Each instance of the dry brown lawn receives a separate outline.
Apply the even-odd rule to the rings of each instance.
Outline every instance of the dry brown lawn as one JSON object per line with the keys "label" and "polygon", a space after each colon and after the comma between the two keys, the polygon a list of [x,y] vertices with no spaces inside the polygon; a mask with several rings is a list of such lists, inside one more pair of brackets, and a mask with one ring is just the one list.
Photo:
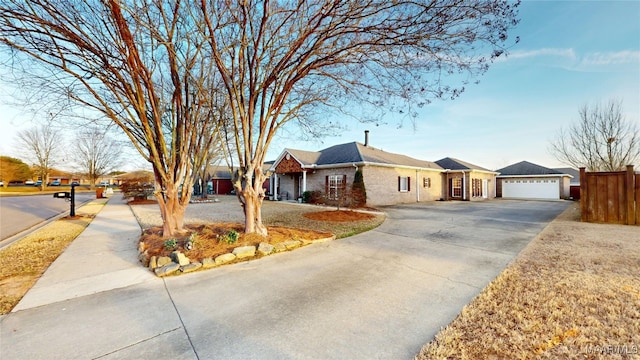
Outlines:
{"label": "dry brown lawn", "polygon": [[76,210],[77,217],[71,218],[63,218],[53,222],[19,240],[0,251],[0,314],[6,314],[13,308],[46,270],[49,266],[67,247],[88,225],[96,214],[103,208],[106,199],[99,199],[83,206]]}
{"label": "dry brown lawn", "polygon": [[456,319],[439,333],[434,340],[424,346],[416,359],[640,359],[640,227],[632,226],[579,223],[579,206],[574,204],[555,220],[524,249],[521,254],[460,313]]}

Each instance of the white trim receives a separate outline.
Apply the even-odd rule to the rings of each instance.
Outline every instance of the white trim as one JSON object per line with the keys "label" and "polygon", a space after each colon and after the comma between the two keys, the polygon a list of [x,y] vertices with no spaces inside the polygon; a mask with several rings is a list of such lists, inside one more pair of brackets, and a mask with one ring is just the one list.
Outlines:
{"label": "white trim", "polygon": [[572,178],[574,177],[568,174],[541,174],[539,175],[499,175],[495,178],[501,179],[499,178],[528,178],[532,177],[536,178],[537,177],[541,178],[556,177],[567,177]]}
{"label": "white trim", "polygon": [[320,165],[314,164],[301,166],[305,169],[326,169],[347,167],[360,166],[374,166],[394,168],[410,169],[414,170],[425,171],[431,171],[443,173],[446,170],[442,169],[438,169],[413,166],[393,164],[380,163],[370,162],[356,162],[332,164]]}

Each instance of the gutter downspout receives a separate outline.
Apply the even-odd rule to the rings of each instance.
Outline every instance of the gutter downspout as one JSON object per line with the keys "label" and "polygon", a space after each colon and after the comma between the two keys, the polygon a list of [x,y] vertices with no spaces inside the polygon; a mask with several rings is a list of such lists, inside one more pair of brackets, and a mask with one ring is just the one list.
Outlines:
{"label": "gutter downspout", "polygon": [[416,202],[420,202],[420,196],[419,171],[420,170],[416,169]]}

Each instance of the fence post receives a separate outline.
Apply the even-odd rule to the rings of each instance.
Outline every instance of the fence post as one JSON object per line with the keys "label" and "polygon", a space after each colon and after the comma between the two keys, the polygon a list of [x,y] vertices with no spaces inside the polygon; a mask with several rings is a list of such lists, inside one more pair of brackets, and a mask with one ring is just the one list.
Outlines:
{"label": "fence post", "polygon": [[588,211],[587,204],[588,200],[587,181],[585,167],[580,167],[580,198],[581,222],[588,222],[587,215],[587,209]]}
{"label": "fence post", "polygon": [[626,209],[627,214],[626,225],[634,225],[636,217],[635,211],[638,211],[637,207],[635,203],[635,196],[634,192],[635,188],[634,167],[633,165],[627,165],[626,170],[625,183],[625,187]]}

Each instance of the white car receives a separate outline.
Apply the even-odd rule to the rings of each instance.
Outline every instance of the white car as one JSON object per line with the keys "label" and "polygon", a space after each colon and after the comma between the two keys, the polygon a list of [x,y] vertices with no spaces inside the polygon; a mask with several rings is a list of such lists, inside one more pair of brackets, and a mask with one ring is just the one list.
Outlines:
{"label": "white car", "polygon": [[33,185],[36,183],[32,180],[26,180],[24,183],[24,185]]}
{"label": "white car", "polygon": [[107,181],[102,181],[99,186],[102,187],[106,187],[110,186],[110,183]]}

